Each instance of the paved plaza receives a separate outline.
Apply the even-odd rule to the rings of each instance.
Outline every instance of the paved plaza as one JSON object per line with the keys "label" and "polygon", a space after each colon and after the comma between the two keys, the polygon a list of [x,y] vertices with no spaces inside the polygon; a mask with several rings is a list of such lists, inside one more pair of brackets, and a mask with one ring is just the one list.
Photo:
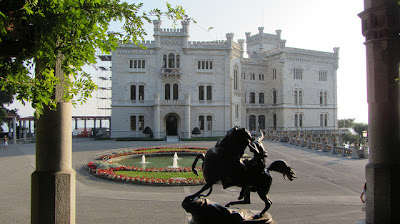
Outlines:
{"label": "paved plaza", "polygon": [[[295,224],[346,223],[353,224],[358,220],[365,217],[361,209],[360,193],[363,187],[365,174],[364,168],[369,160],[363,159],[354,160],[349,158],[277,142],[263,141],[268,152],[267,165],[276,159],[283,159],[293,166],[298,178],[292,182],[283,179],[281,174],[271,172],[274,177],[269,196],[274,203],[268,211],[279,224]],[[172,224],[182,224],[187,223],[187,215],[180,205],[184,197],[199,190],[201,186],[180,187],[154,186],[148,186],[109,181],[97,178],[85,172],[84,167],[85,161],[93,160],[98,155],[107,151],[121,149],[160,146],[181,146],[212,147],[216,142],[181,142],[177,143],[157,142],[119,142],[111,140],[97,141],[90,139],[73,139],[73,167],[76,171],[76,223],[94,223],[98,224],[119,223],[130,223],[151,224],[155,223]],[[30,223],[30,198],[31,176],[35,166],[35,144],[30,144],[10,145],[8,149],[0,148],[0,223],[4,224],[15,223]],[[221,204],[234,200],[239,196],[239,188],[230,188],[223,190],[221,184],[216,184],[213,189],[210,199]],[[252,193],[252,205],[240,205],[237,207],[260,210],[265,206],[256,193]]]}

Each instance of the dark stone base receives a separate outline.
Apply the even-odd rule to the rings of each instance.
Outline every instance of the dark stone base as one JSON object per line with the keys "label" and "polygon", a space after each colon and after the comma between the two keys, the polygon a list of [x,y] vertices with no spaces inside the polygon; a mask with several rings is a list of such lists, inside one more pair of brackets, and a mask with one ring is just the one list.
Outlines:
{"label": "dark stone base", "polygon": [[260,211],[255,211],[240,209],[229,209],[225,207],[218,204],[214,203],[207,199],[203,198],[194,198],[196,199],[184,198],[186,199],[182,202],[182,206],[187,212],[192,214],[192,218],[187,222],[190,224],[242,224],[246,223],[251,224],[277,224],[272,218],[270,214],[266,212],[261,218],[254,219],[254,216],[258,214]]}

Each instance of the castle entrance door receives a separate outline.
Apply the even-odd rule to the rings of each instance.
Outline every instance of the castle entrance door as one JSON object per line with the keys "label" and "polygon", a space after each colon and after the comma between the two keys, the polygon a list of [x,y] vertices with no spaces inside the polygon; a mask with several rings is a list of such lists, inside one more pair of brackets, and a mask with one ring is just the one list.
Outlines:
{"label": "castle entrance door", "polygon": [[166,130],[167,136],[174,136],[178,135],[178,120],[176,116],[177,115],[170,114],[172,115],[168,115],[166,119]]}

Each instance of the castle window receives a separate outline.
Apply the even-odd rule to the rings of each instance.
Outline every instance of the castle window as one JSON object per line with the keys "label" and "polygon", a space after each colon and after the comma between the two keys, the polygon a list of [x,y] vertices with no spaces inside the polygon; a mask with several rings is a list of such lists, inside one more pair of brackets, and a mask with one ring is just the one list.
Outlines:
{"label": "castle window", "polygon": [[297,105],[298,103],[298,92],[296,89],[294,92],[294,104]]}
{"label": "castle window", "polygon": [[327,106],[327,92],[325,91],[321,91],[320,93],[319,102],[320,100],[320,105],[322,106],[324,106],[322,105]]}
{"label": "castle window", "polygon": [[327,81],[327,71],[319,71],[319,81]]}
{"label": "castle window", "polygon": [[135,131],[136,129],[136,116],[130,116],[130,130]]}
{"label": "castle window", "polygon": [[258,118],[258,128],[261,129],[265,129],[265,116],[263,115],[259,115]]}
{"label": "castle window", "polygon": [[303,114],[299,114],[299,127],[303,127]]}
{"label": "castle window", "polygon": [[166,84],[165,87],[165,100],[170,100],[170,84]]}
{"label": "castle window", "polygon": [[178,88],[178,84],[174,84],[173,87],[173,98],[174,100],[178,100],[178,95],[179,91]]}
{"label": "castle window", "polygon": [[249,118],[249,127],[250,131],[256,130],[256,116],[254,115],[250,115]]}
{"label": "castle window", "polygon": [[144,87],[145,86],[141,85],[139,87],[139,99],[137,99],[143,101],[144,99]]}
{"label": "castle window", "polygon": [[264,74],[259,74],[259,80],[264,80]]}
{"label": "castle window", "polygon": [[234,90],[238,90],[239,88],[238,72],[237,66],[234,70]]}
{"label": "castle window", "polygon": [[212,86],[207,86],[207,100],[210,101],[212,100]]}
{"label": "castle window", "polygon": [[207,130],[212,130],[212,116],[207,116]]}
{"label": "castle window", "polygon": [[272,93],[273,100],[273,104],[277,104],[277,91],[275,90],[273,90],[273,95]]}
{"label": "castle window", "polygon": [[303,102],[303,94],[302,90],[299,90],[299,105],[301,106]]}
{"label": "castle window", "polygon": [[277,126],[277,116],[274,112],[273,117],[273,129],[276,130]]}
{"label": "castle window", "polygon": [[167,66],[167,55],[163,55],[163,68],[166,68]]}
{"label": "castle window", "polygon": [[327,127],[328,117],[326,113],[324,116],[324,126]]}
{"label": "castle window", "polygon": [[235,104],[235,118],[237,118],[238,120],[239,116],[239,104]]}
{"label": "castle window", "polygon": [[259,93],[259,104],[264,104],[264,93]]}
{"label": "castle window", "polygon": [[276,68],[273,68],[272,71],[272,79],[275,80],[276,80],[277,74]]}
{"label": "castle window", "polygon": [[253,104],[255,103],[255,93],[254,92],[250,92],[250,103]]}
{"label": "castle window", "polygon": [[302,80],[302,69],[300,68],[294,68],[293,71],[293,78],[298,80]]}
{"label": "castle window", "polygon": [[132,100],[136,100],[136,85],[131,85],[130,88],[130,94],[131,92],[130,96],[131,101]]}
{"label": "castle window", "polygon": [[323,127],[324,122],[323,118],[324,120],[323,114],[320,114],[320,126]]}
{"label": "castle window", "polygon": [[296,113],[294,117],[294,125],[297,129],[298,125],[298,114]]}
{"label": "castle window", "polygon": [[176,68],[180,68],[180,58],[178,54],[176,57]]}
{"label": "castle window", "polygon": [[199,86],[199,100],[204,100],[204,86]]}
{"label": "castle window", "polygon": [[213,71],[213,61],[211,60],[201,60],[197,61],[197,72],[202,73],[209,73]]}
{"label": "castle window", "polygon": [[139,116],[138,129],[139,131],[144,130],[144,116]]}
{"label": "castle window", "polygon": [[145,72],[145,69],[146,63],[144,59],[132,59],[131,61],[130,59],[130,63],[129,70],[131,72]]}
{"label": "castle window", "polygon": [[204,130],[204,116],[199,116],[199,128],[200,130]]}
{"label": "castle window", "polygon": [[168,68],[175,68],[175,55],[171,53],[168,55]]}

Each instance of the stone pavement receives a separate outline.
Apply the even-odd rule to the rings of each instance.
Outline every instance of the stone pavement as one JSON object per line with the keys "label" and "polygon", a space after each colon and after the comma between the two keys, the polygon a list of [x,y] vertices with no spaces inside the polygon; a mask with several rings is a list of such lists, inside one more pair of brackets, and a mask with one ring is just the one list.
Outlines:
{"label": "stone pavement", "polygon": [[[279,173],[272,173],[273,181],[269,195],[273,203],[269,211],[275,221],[280,224],[286,224],[355,223],[365,215],[361,210],[360,194],[364,181],[365,174],[364,167],[368,161],[364,159],[356,160],[327,153],[299,147],[283,143],[264,141],[268,153],[267,164],[279,158],[285,160],[296,170],[298,178],[292,182],[283,179]],[[155,223],[176,224],[182,224],[187,223],[187,215],[181,207],[181,203],[184,197],[199,190],[202,186],[179,187],[155,186],[145,186],[109,181],[97,178],[85,172],[83,167],[86,160],[93,160],[97,154],[107,151],[128,148],[136,148],[158,146],[183,146],[212,147],[216,142],[181,142],[177,143],[157,142],[117,142],[112,140],[96,141],[89,139],[73,139],[73,166],[76,171],[76,223],[105,223],[130,223],[151,224]],[[31,174],[34,170],[35,158],[34,144],[9,145],[8,149],[0,148],[0,223],[4,224],[15,223],[30,223],[30,194]],[[221,184],[216,184],[210,199],[222,205],[237,198],[239,194],[239,188],[231,188],[223,190]],[[264,207],[263,202],[259,199],[257,193],[252,193],[252,205],[239,205],[240,208],[260,210]]]}

